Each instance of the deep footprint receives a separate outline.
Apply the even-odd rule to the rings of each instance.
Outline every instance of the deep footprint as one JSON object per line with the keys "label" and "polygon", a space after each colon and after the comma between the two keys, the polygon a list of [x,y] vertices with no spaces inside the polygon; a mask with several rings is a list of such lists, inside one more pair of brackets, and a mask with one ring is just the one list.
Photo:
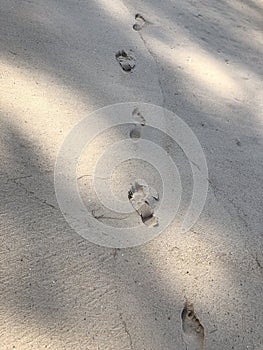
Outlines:
{"label": "deep footprint", "polygon": [[183,335],[183,339],[184,341],[187,346],[187,350],[203,350],[204,342],[204,328],[195,314],[193,304],[188,304],[190,303],[186,302],[181,314],[182,324]]}
{"label": "deep footprint", "polygon": [[128,192],[128,198],[134,208],[138,213],[141,217],[142,221],[145,225],[149,227],[153,227],[158,225],[158,221],[154,214],[154,206],[155,202],[159,199],[158,195],[155,190],[148,187],[149,186],[142,185],[137,182],[131,185],[131,189]]}
{"label": "deep footprint", "polygon": [[116,59],[120,65],[122,69],[126,72],[129,72],[133,70],[135,66],[135,62],[134,58],[130,55],[129,55],[123,50],[119,51],[115,54]]}

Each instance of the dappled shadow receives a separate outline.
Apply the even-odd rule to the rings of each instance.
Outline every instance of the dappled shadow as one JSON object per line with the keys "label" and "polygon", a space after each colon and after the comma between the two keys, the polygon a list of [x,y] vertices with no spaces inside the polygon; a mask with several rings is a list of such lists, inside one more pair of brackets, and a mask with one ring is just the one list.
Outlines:
{"label": "dappled shadow", "polygon": [[[176,2],[169,0],[170,6],[159,6],[157,10],[152,12],[158,13],[160,23],[163,21],[175,29],[182,31],[195,43],[207,51],[211,53],[220,60],[226,60],[228,64],[232,62],[236,64],[242,64],[244,68],[260,76],[262,75],[261,58],[263,53],[262,44],[262,13],[253,9],[249,12],[246,8],[250,6],[246,3],[243,8],[239,1],[231,1],[216,2],[212,6],[204,1],[196,3],[182,2]],[[177,42],[177,31],[175,30],[175,42]],[[253,30],[253,36],[249,35]]]}
{"label": "dappled shadow", "polygon": [[[45,8],[40,2],[26,2],[2,1],[1,20],[1,61],[15,81],[10,83],[10,89],[2,94],[1,133],[3,160],[1,169],[3,230],[1,262],[4,274],[3,292],[6,298],[0,310],[8,317],[4,327],[8,335],[9,328],[15,328],[11,341],[22,349],[37,341],[38,347],[63,348],[95,348],[96,344],[105,349],[153,349],[167,349],[181,348],[180,329],[180,312],[185,297],[193,299],[209,334],[208,344],[220,349],[243,343],[235,323],[240,323],[248,345],[253,343],[253,332],[258,332],[255,322],[260,321],[260,315],[250,313],[257,309],[256,301],[260,296],[260,262],[255,254],[260,251],[261,200],[257,190],[261,172],[255,165],[261,158],[253,154],[262,144],[261,135],[255,131],[258,117],[246,100],[241,101],[213,92],[207,98],[207,86],[184,67],[179,69],[180,62],[168,59],[138,40],[137,33],[123,20],[117,21],[115,14],[101,7],[101,2],[70,2],[48,1]],[[160,104],[164,101],[166,107],[178,113],[191,127],[198,137],[206,153],[211,181],[207,205],[198,224],[192,231],[184,235],[168,229],[163,236],[143,247],[117,251],[95,246],[84,240],[68,227],[56,204],[53,183],[53,168],[56,152],[67,131],[80,118],[79,114],[114,102],[129,101],[130,98]],[[186,39],[207,52],[207,57],[228,66],[231,62],[242,64],[245,74],[251,72],[259,78],[261,73],[260,59],[262,52],[258,43],[237,36],[233,29],[234,19],[239,18],[239,24],[257,31],[260,19],[248,23],[246,14],[225,1],[212,8],[204,5],[198,9],[187,2],[175,3],[169,0],[165,6],[150,4],[149,11],[159,15],[159,25],[163,19],[171,29],[173,17],[177,26],[184,28]],[[115,61],[115,52],[125,46],[136,51],[136,72],[125,76]],[[153,41],[162,35],[160,42],[170,45],[165,36],[165,28],[148,28],[141,34]],[[152,71],[160,76],[154,78],[152,86],[143,78]],[[243,289],[242,284],[253,284],[254,290]],[[124,8],[130,16],[132,25],[134,13]],[[113,37],[117,47],[108,47]],[[218,290],[221,300],[216,299],[215,284]],[[210,35],[211,29],[216,29],[218,36]],[[254,11],[256,4],[251,1],[248,5]],[[24,80],[17,88],[11,86]],[[24,321],[27,325],[26,330],[21,325]],[[221,335],[216,338],[217,328]]]}

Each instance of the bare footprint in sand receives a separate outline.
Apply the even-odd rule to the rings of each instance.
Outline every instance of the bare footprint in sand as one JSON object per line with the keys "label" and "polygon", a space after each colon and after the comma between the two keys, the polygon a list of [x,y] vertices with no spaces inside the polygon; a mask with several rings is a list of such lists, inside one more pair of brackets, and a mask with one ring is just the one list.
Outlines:
{"label": "bare footprint in sand", "polygon": [[144,126],[146,125],[146,121],[144,117],[141,112],[140,112],[138,108],[135,108],[132,113],[133,118],[137,121],[135,122],[138,122],[142,125],[140,126]]}
{"label": "bare footprint in sand", "polygon": [[124,50],[120,50],[122,51],[118,51],[115,55],[116,59],[120,65],[122,69],[126,72],[129,72],[133,70],[135,66],[135,60],[132,56],[127,54]]}
{"label": "bare footprint in sand", "polygon": [[132,113],[132,115],[134,119],[136,122],[135,127],[131,130],[130,134],[130,138],[134,140],[134,141],[138,140],[141,136],[142,126],[143,128],[146,124],[146,121],[142,114],[141,113],[138,108],[135,108]]}
{"label": "bare footprint in sand", "polygon": [[130,190],[128,192],[128,197],[133,207],[138,213],[141,217],[142,221],[145,225],[149,227],[153,227],[158,225],[158,219],[154,216],[154,212],[155,202],[159,199],[158,194],[154,189],[148,186],[135,181],[131,186]]}
{"label": "bare footprint in sand", "polygon": [[144,25],[148,24],[152,24],[152,23],[146,20],[141,14],[137,13],[135,16],[136,23],[133,25],[133,29],[136,31],[140,31],[143,27]]}
{"label": "bare footprint in sand", "polygon": [[190,303],[186,302],[181,314],[182,324],[183,335],[183,339],[187,347],[187,350],[203,350],[204,342],[204,328],[195,314],[193,304],[188,304]]}

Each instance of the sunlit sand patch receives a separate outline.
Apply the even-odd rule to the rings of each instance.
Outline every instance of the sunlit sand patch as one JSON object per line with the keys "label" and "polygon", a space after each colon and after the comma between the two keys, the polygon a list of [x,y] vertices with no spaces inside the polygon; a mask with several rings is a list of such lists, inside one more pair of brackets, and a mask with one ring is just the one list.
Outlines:
{"label": "sunlit sand patch", "polygon": [[121,0],[98,0],[96,1],[105,12],[111,17],[113,17],[119,21],[117,22],[122,22],[126,24],[132,21],[132,18],[128,9]]}
{"label": "sunlit sand patch", "polygon": [[250,1],[251,5],[245,1],[240,1],[227,0],[227,4],[228,3],[230,7],[234,8],[234,9],[239,11],[245,15],[246,17],[248,16],[252,16],[250,17],[255,18],[261,21],[262,19],[261,15],[262,15],[259,10],[261,9],[263,11],[262,1],[254,1],[252,0]]}
{"label": "sunlit sand patch", "polygon": [[176,69],[179,65],[184,70],[185,74],[189,75],[200,84],[203,84],[206,88],[211,90],[219,96],[224,97],[239,96],[243,94],[242,89],[232,76],[231,68],[211,55],[202,50],[194,44],[188,47],[182,47],[176,46],[176,49],[172,49],[169,45],[158,39],[151,37],[151,43],[156,51],[157,53],[162,51],[162,57],[168,64],[172,64]]}
{"label": "sunlit sand patch", "polygon": [[0,86],[0,100],[3,118],[6,118],[7,123],[13,123],[22,132],[35,138],[39,144],[48,145],[47,149],[60,143],[59,136],[68,132],[74,123],[78,121],[83,115],[85,110],[87,111],[87,107],[76,92],[72,91],[68,88],[59,84],[53,77],[47,74],[32,71],[25,68],[18,68],[1,58],[0,67],[1,73]]}

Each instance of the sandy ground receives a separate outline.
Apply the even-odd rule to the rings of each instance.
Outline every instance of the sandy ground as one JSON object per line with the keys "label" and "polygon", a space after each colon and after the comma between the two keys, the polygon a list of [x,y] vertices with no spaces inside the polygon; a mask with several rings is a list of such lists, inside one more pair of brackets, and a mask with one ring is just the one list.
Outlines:
{"label": "sandy ground", "polygon": [[[180,314],[186,297],[192,302],[205,331],[205,349],[222,350],[236,349],[263,350],[262,327],[263,274],[262,243],[262,191],[263,101],[262,74],[263,40],[263,3],[259,0],[236,1],[144,0],[0,0],[0,137],[1,249],[0,350],[19,349],[160,350],[186,349],[182,339]],[[209,170],[209,190],[205,208],[198,222],[189,232],[181,234],[174,223],[159,237],[144,246],[116,251],[89,243],[69,227],[58,207],[54,191],[53,174],[57,152],[68,132],[82,117],[103,106],[126,101],[150,102],[165,107],[178,114],[193,130],[203,147]],[[123,72],[114,55],[121,49],[131,52],[137,62],[132,74]],[[135,13],[140,13],[151,23],[138,32],[133,30]]]}

